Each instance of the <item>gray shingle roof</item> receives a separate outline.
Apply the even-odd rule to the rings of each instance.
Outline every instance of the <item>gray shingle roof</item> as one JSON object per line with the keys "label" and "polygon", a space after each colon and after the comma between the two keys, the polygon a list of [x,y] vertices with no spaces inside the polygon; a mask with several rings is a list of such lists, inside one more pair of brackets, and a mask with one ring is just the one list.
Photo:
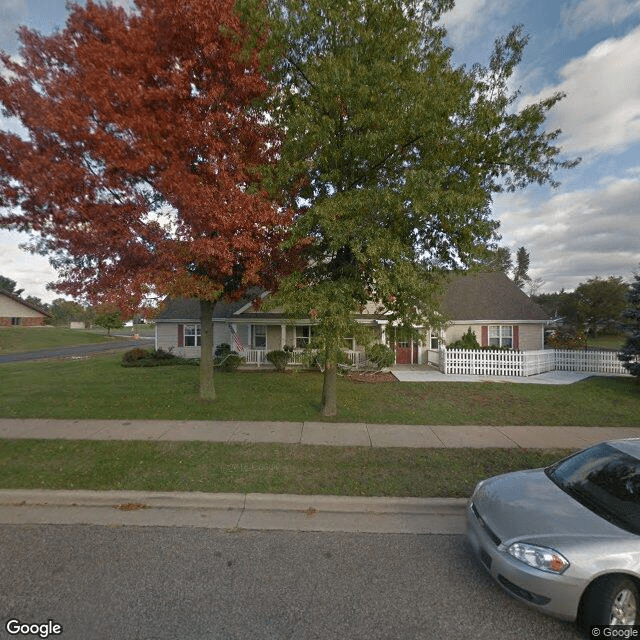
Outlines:
{"label": "gray shingle roof", "polygon": [[[546,313],[526,295],[503,272],[478,272],[470,274],[458,274],[450,276],[441,300],[441,309],[448,320],[457,321],[488,320],[505,321],[545,321],[549,319]],[[200,305],[198,299],[167,299],[164,309],[157,316],[157,321],[198,321],[200,317]],[[261,293],[256,289],[249,295],[237,301],[229,302],[221,301],[215,304],[213,317],[218,319],[231,318],[236,311],[252,301]],[[251,317],[259,318],[264,316],[257,314]]]}
{"label": "gray shingle roof", "polygon": [[549,319],[546,313],[524,293],[503,272],[475,272],[471,274],[462,274],[451,276],[445,288],[445,292],[442,298],[442,310],[449,320],[459,320],[464,321],[479,320],[526,321],[544,321]]}
{"label": "gray shingle roof", "polygon": [[[198,321],[200,318],[200,300],[193,298],[189,299],[183,298],[179,298],[171,299],[169,298],[165,300],[163,309],[156,317],[156,321],[176,321],[180,320],[191,321]],[[252,301],[261,294],[261,290],[255,290],[248,295],[236,301],[220,301],[215,304],[213,312],[213,318],[227,318],[232,316],[236,311]]]}

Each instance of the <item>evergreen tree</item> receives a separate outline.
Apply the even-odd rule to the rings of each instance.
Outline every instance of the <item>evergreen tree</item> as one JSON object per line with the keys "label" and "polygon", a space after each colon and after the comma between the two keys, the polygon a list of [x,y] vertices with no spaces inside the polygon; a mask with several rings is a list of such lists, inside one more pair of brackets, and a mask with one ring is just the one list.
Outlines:
{"label": "evergreen tree", "polygon": [[640,270],[635,276],[635,280],[631,285],[630,290],[627,297],[628,305],[622,314],[624,321],[622,325],[622,329],[629,334],[625,345],[618,357],[623,362],[623,366],[634,376],[640,378]]}
{"label": "evergreen tree", "polygon": [[523,246],[518,249],[516,256],[516,264],[513,271],[513,281],[518,287],[522,289],[527,281],[531,280],[528,274],[528,272],[530,261],[530,257],[529,252],[527,252],[524,246]]}

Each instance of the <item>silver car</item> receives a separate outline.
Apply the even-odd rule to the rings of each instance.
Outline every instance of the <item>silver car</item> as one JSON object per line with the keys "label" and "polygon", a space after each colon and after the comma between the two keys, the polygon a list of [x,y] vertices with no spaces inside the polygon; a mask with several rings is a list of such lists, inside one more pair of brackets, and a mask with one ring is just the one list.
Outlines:
{"label": "silver car", "polygon": [[516,472],[494,477],[478,483],[467,510],[468,538],[477,556],[491,575],[508,593],[543,612],[565,620],[576,621],[585,628],[595,625],[640,625],[639,603],[640,569],[640,438],[605,442],[579,452],[547,468]]}

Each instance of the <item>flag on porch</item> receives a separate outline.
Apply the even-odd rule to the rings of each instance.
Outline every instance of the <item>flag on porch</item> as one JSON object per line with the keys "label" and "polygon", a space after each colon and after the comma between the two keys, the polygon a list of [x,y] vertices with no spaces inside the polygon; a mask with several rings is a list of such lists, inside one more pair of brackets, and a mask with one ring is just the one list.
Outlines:
{"label": "flag on porch", "polygon": [[235,329],[230,323],[229,325],[229,330],[234,342],[235,346],[238,351],[244,351],[244,350],[243,346]]}

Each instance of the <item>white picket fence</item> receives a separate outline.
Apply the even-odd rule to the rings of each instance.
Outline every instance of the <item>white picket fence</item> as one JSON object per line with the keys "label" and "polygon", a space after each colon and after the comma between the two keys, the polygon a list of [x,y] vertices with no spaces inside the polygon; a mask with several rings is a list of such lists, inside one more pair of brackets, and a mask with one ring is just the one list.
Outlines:
{"label": "white picket fence", "polygon": [[507,376],[530,376],[556,370],[586,372],[604,374],[629,374],[617,357],[617,353],[609,351],[561,350],[555,349],[532,351],[513,351],[446,349],[440,349],[440,368],[446,374]]}

